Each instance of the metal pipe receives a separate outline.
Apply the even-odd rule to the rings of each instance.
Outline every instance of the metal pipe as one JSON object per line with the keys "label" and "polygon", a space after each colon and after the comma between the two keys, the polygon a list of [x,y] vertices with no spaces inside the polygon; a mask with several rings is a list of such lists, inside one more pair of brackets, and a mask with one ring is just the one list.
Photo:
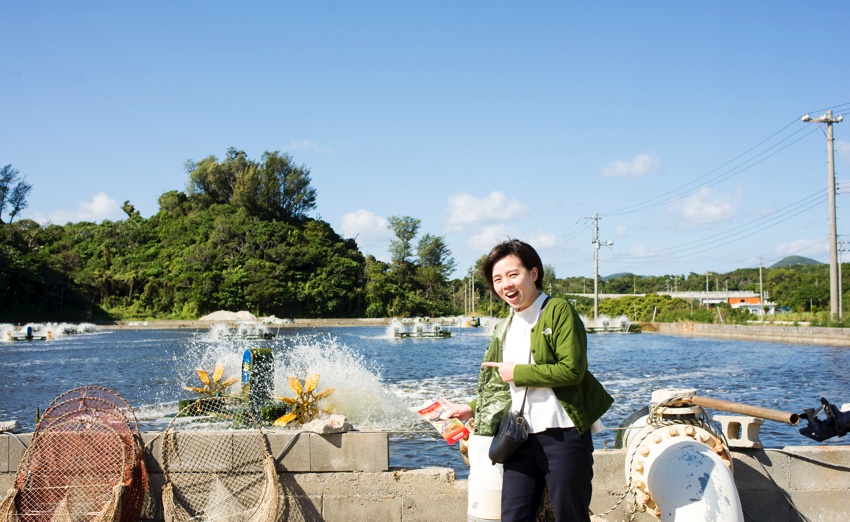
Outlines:
{"label": "metal pipe", "polygon": [[798,424],[800,418],[798,414],[754,406],[711,398],[698,396],[694,396],[689,399],[683,399],[683,402],[690,402],[695,405],[723,411],[765,419],[784,423],[794,425]]}

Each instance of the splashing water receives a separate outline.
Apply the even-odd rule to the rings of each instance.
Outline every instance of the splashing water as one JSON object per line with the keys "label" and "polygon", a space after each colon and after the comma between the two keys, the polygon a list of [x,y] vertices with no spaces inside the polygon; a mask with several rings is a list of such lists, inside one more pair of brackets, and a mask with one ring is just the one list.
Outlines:
{"label": "splashing water", "polygon": [[[198,381],[196,367],[209,371],[217,364],[225,365],[224,377],[240,374],[244,351],[251,348],[271,348],[275,357],[274,386],[273,396],[295,397],[289,385],[289,375],[303,380],[309,372],[321,375],[317,389],[334,388],[335,392],[318,404],[324,413],[345,415],[353,425],[360,429],[401,430],[414,424],[417,420],[393,387],[382,384],[380,368],[363,357],[332,334],[301,335],[269,341],[247,341],[228,337],[220,328],[195,337],[189,342],[185,353],[173,360],[181,386]],[[235,384],[231,392],[238,390],[239,384]]]}
{"label": "splashing water", "polygon": [[317,389],[334,388],[334,393],[320,402],[319,406],[325,412],[345,415],[358,428],[393,430],[401,429],[416,419],[399,396],[381,382],[380,368],[372,363],[330,334],[299,336],[287,339],[284,356],[275,361],[275,395],[294,397],[294,392],[289,388],[288,376],[302,377],[314,372],[321,376]]}
{"label": "splashing water", "polygon": [[78,324],[68,323],[28,323],[21,327],[16,327],[11,324],[0,324],[0,342],[9,340],[7,332],[11,333],[15,338],[26,334],[28,327],[34,336],[44,336],[49,332],[52,337],[55,338],[65,335],[92,334],[99,332],[97,326],[91,323],[82,323]]}
{"label": "splashing water", "polygon": [[588,331],[601,332],[620,332],[618,331],[628,332],[631,322],[627,315],[622,315],[613,319],[605,314],[601,314],[595,319],[590,319],[588,316],[582,315],[580,317],[585,326]]}

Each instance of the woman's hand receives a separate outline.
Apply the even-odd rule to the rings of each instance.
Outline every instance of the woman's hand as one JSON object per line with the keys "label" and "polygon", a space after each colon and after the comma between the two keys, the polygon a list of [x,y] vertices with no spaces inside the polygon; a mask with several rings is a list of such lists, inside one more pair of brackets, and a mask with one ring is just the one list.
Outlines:
{"label": "woman's hand", "polygon": [[498,368],[498,372],[503,381],[510,382],[514,380],[514,369],[518,363],[512,362],[484,362],[481,366],[489,367],[493,367]]}
{"label": "woman's hand", "polygon": [[446,413],[449,418],[456,418],[463,422],[465,422],[474,416],[473,410],[466,404],[455,404],[440,396],[440,401],[444,403],[446,407]]}

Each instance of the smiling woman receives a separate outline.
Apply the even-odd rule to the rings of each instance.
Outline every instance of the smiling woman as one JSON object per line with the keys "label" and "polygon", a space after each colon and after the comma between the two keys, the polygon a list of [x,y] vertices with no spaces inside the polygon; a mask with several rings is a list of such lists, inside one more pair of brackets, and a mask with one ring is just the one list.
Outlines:
{"label": "smiling woman", "polygon": [[[489,445],[499,429],[501,420],[510,412],[519,414],[528,430],[528,438],[505,460],[501,493],[501,521],[534,520],[542,498],[544,486],[548,486],[557,520],[588,520],[593,462],[591,434],[603,429],[599,419],[613,403],[613,399],[587,369],[587,339],[583,324],[570,303],[561,299],[551,299],[542,292],[544,269],[539,256],[531,246],[519,240],[509,240],[494,246],[480,270],[492,291],[512,307],[512,314],[495,328],[482,364],[476,399],[468,405],[453,405],[448,414],[464,420],[475,416],[475,432],[470,441],[470,454],[479,453],[475,446]],[[477,471],[471,468],[470,481]]]}

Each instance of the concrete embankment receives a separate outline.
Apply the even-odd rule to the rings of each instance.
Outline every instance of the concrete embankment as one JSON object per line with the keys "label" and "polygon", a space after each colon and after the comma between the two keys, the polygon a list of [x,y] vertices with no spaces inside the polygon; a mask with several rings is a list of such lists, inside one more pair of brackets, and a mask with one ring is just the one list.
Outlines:
{"label": "concrete embankment", "polygon": [[[212,324],[221,324],[221,321],[177,320],[152,320],[148,321],[126,321],[100,322],[96,323],[100,329],[109,330],[138,329],[209,329]],[[266,326],[271,330],[293,328],[322,327],[389,326],[391,319],[295,319],[288,324],[271,324]],[[224,321],[229,328],[234,328],[238,326],[237,322]]]}
{"label": "concrete embankment", "polygon": [[[332,435],[301,433],[291,446],[286,446],[296,434],[292,431],[268,431],[266,436],[270,453],[279,457],[277,469],[283,492],[281,521],[348,521],[393,522],[422,521],[467,521],[467,481],[457,480],[453,470],[446,468],[401,469],[389,467],[388,434],[383,432],[354,432]],[[735,480],[744,509],[759,521],[783,522],[800,520],[786,499],[786,493],[810,520],[833,521],[850,519],[850,472],[837,466],[850,466],[850,447],[816,447],[788,447],[781,451],[732,449]],[[626,487],[624,472],[626,450],[597,450],[594,454],[594,469],[592,511],[600,514],[613,506]],[[142,520],[158,521],[163,519],[161,492],[164,484],[161,440],[153,432],[142,435],[147,447],[146,465],[149,476],[149,489]],[[27,445],[31,443],[32,434],[20,434],[16,437],[4,433],[0,437],[0,487],[4,492],[13,486],[16,470]],[[604,520],[619,521],[630,518],[624,502]],[[219,455],[209,461],[230,467],[232,457]],[[198,432],[199,436],[233,436],[232,432]],[[636,520],[644,522],[658,520],[647,513],[638,513]],[[463,465],[459,456],[449,466]]]}
{"label": "concrete embankment", "polygon": [[845,346],[850,346],[850,328],[799,327],[776,325],[725,325],[690,323],[640,323],[643,332],[689,336],[755,340],[777,342]]}

